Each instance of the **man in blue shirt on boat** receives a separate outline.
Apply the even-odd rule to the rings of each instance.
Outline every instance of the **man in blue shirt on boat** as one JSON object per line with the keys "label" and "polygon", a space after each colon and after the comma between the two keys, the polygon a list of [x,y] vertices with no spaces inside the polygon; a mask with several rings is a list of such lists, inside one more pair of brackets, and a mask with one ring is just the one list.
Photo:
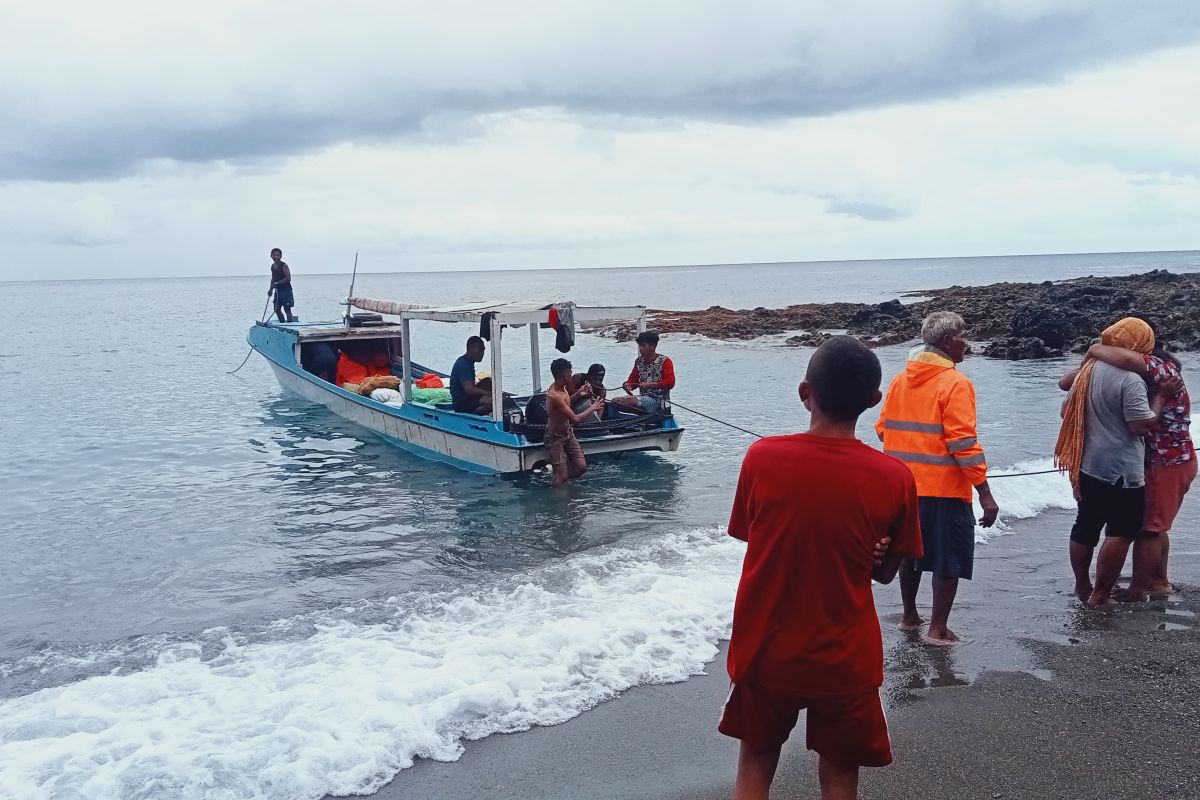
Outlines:
{"label": "man in blue shirt on boat", "polygon": [[449,387],[454,409],[458,412],[478,414],[486,416],[491,414],[493,406],[490,381],[476,382],[475,365],[483,360],[485,352],[485,344],[480,336],[471,336],[466,342],[466,352],[456,360],[450,374]]}

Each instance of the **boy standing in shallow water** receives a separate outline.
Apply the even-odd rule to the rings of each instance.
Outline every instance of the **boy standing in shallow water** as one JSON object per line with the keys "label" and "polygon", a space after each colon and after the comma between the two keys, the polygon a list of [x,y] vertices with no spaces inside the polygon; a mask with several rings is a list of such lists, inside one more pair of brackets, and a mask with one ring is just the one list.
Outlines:
{"label": "boy standing in shallow water", "polygon": [[750,447],[743,462],[728,533],[748,543],[736,600],[728,663],[732,686],[718,729],[741,742],[734,800],[766,800],[782,748],[803,709],[807,709],[807,747],[820,755],[819,776],[823,800],[856,799],[860,766],[887,766],[893,758],[878,690],[884,680],[882,639],[872,595],[872,580],[891,583],[903,558],[922,556],[918,501],[913,473],[900,461],[867,446],[855,437],[855,423],[863,411],[880,403],[881,368],[875,355],[855,338],[844,336],[830,338],[812,356],[798,395],[812,414],[808,433],[764,438]]}
{"label": "boy standing in shallow water", "polygon": [[601,411],[605,402],[603,398],[597,399],[577,413],[572,410],[570,386],[572,379],[572,364],[565,359],[559,358],[551,363],[550,368],[554,380],[547,392],[547,422],[544,441],[553,467],[553,486],[558,487],[587,472],[587,462],[581,446],[575,437],[573,425],[582,423],[590,416]]}

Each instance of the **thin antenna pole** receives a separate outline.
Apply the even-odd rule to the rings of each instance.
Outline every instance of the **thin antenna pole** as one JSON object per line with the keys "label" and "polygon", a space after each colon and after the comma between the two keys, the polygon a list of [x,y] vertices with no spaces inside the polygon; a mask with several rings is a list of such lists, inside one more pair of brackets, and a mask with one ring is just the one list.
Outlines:
{"label": "thin antenna pole", "polygon": [[357,263],[359,254],[356,250],[351,282],[346,303],[345,322],[348,328],[351,312],[350,300],[353,296],[355,281],[356,281]]}

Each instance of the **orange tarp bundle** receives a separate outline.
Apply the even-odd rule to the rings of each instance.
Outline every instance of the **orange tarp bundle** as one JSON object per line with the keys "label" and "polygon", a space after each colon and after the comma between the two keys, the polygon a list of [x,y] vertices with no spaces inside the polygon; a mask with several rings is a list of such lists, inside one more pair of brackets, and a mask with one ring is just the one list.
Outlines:
{"label": "orange tarp bundle", "polygon": [[[374,376],[391,376],[390,368],[380,367],[376,368],[364,365],[350,358],[343,352],[338,359],[335,380],[336,384],[345,389],[347,384],[361,385],[366,378]],[[373,388],[381,388],[379,385]]]}

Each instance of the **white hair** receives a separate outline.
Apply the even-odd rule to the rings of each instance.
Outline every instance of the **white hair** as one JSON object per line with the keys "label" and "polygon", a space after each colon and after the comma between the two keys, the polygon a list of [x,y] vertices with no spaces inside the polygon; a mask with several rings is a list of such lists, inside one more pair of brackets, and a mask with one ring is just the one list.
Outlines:
{"label": "white hair", "polygon": [[943,311],[930,313],[924,320],[921,327],[921,336],[925,344],[936,346],[948,336],[966,331],[966,322],[958,313]]}

